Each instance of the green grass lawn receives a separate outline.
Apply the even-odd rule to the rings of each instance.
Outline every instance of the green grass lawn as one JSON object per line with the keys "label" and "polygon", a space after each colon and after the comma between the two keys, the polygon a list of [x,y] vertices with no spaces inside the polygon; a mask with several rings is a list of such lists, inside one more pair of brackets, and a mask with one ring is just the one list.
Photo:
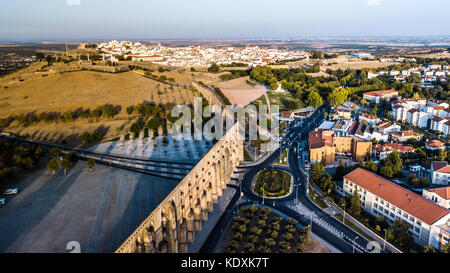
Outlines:
{"label": "green grass lawn", "polygon": [[312,189],[308,184],[308,188],[309,190],[308,195],[313,202],[317,204],[317,205],[323,209],[328,208],[328,206],[316,192],[312,190]]}
{"label": "green grass lawn", "polygon": [[[276,92],[270,91],[266,93],[269,98],[271,105],[279,105],[280,111],[294,110],[299,109],[306,107],[306,104],[300,100],[296,98],[289,92],[288,91],[284,92]],[[258,107],[260,105],[266,105],[266,100],[264,95],[254,101],[252,104]]]}
{"label": "green grass lawn", "polygon": [[[264,192],[264,196],[269,197],[279,197],[287,195],[290,192],[292,176],[288,173],[284,171],[278,170],[266,170],[259,173],[256,178],[254,185],[254,191],[261,196]],[[264,191],[262,190],[264,186]]]}
{"label": "green grass lawn", "polygon": [[244,161],[248,162],[253,161],[253,160],[248,151],[244,148]]}
{"label": "green grass lawn", "polygon": [[[348,226],[356,232],[368,239],[369,241],[373,240],[372,238],[365,233],[352,223],[348,220],[346,220],[344,224]],[[336,214],[335,217],[336,218],[342,222],[343,220],[343,215],[339,214]]]}

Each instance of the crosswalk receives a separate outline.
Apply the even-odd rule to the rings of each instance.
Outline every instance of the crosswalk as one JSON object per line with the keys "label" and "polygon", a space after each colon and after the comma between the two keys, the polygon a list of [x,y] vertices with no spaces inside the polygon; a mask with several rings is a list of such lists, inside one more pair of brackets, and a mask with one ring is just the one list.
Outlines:
{"label": "crosswalk", "polygon": [[300,203],[296,205],[291,205],[290,208],[310,219],[315,223],[330,232],[336,236],[340,238],[343,238],[344,236],[343,232],[340,231],[328,223],[323,219],[316,214],[315,212],[310,210],[302,204]]}

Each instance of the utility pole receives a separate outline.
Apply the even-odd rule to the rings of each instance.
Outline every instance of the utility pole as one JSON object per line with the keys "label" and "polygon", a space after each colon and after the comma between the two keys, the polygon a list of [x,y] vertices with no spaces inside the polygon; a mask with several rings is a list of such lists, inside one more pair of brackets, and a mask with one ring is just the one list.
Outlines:
{"label": "utility pole", "polygon": [[383,244],[383,250],[385,250],[387,235],[387,229],[383,229],[385,230],[385,236]]}
{"label": "utility pole", "polygon": [[353,241],[353,253],[355,253],[355,242],[357,238],[358,240],[358,236],[356,236]]}
{"label": "utility pole", "polygon": [[265,196],[264,189],[264,182],[263,184],[263,195],[262,204],[264,207],[264,194]]}
{"label": "utility pole", "polygon": [[343,220],[343,224],[345,224],[345,215],[346,211],[345,208],[346,210],[346,205],[344,205],[344,209]]}

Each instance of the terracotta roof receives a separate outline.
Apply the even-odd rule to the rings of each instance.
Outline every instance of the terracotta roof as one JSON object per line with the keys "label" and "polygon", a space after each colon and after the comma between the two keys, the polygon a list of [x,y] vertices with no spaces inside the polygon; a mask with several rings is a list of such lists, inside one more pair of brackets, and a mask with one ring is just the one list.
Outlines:
{"label": "terracotta roof", "polygon": [[429,141],[425,144],[428,146],[436,148],[441,148],[445,147],[445,144],[442,142],[438,140],[433,140]]}
{"label": "terracotta roof", "polygon": [[394,124],[388,122],[380,126],[380,128],[385,129],[390,127]]}
{"label": "terracotta roof", "polygon": [[385,144],[385,146],[390,148],[396,150],[403,152],[412,152],[416,150],[416,149],[409,146],[402,145],[397,143],[394,143],[390,144]]}
{"label": "terracotta roof", "polygon": [[364,113],[364,114],[361,115],[360,118],[362,117],[363,118],[375,120],[379,119],[378,117],[373,115]]}
{"label": "terracotta roof", "polygon": [[428,224],[431,225],[448,214],[450,213],[450,210],[444,208],[425,198],[394,183],[389,180],[364,169],[358,168],[345,176],[345,178],[386,201],[400,209]]}
{"label": "terracotta roof", "polygon": [[449,165],[447,166],[446,166],[437,170],[437,172],[442,173],[450,174],[450,165]]}
{"label": "terracotta roof", "polygon": [[378,91],[374,91],[366,92],[362,95],[376,96],[378,96],[389,95],[398,96],[398,91],[392,90],[382,90]]}
{"label": "terracotta roof", "polygon": [[392,135],[399,136],[399,137],[404,136],[423,136],[423,134],[412,131],[399,131],[397,132],[393,132]]}
{"label": "terracotta roof", "polygon": [[450,198],[450,186],[445,187],[430,189],[426,189],[430,192],[433,192],[437,194],[441,197],[447,200],[449,200]]}
{"label": "terracotta roof", "polygon": [[433,108],[435,110],[440,111],[438,110],[443,110],[446,108],[443,106],[431,106],[431,108]]}

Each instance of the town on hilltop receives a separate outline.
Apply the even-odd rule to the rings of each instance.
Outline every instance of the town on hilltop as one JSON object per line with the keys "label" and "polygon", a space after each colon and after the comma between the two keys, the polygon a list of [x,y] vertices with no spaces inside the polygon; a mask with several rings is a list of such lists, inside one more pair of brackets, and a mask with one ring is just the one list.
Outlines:
{"label": "town on hilltop", "polygon": [[156,45],[145,44],[138,42],[112,40],[108,42],[98,44],[97,48],[104,58],[107,58],[114,62],[118,61],[115,57],[120,56],[126,60],[137,61],[149,61],[157,64],[175,66],[207,66],[213,63],[220,64],[231,64],[233,63],[251,65],[249,66],[264,65],[289,60],[299,60],[308,58],[308,54],[303,51],[281,50],[277,49],[263,48],[256,46],[247,46],[242,48],[236,47],[214,48],[210,48],[203,46],[196,46],[174,47],[163,46],[159,43]]}

